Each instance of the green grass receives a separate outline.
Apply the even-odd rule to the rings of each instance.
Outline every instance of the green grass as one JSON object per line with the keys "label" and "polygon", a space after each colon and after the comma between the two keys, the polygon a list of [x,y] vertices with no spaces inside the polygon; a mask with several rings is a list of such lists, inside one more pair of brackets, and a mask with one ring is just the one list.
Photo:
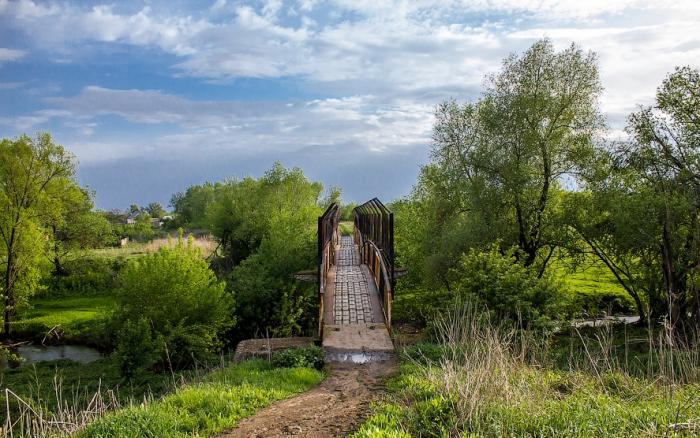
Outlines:
{"label": "green grass", "polygon": [[184,387],[156,402],[128,407],[107,415],[89,426],[76,436],[83,437],[169,437],[210,436],[226,429],[233,428],[239,420],[251,415],[257,410],[266,406],[274,401],[286,398],[306,390],[319,383],[324,376],[321,372],[307,368],[273,368],[267,362],[257,360],[233,365],[209,375],[201,382]]}
{"label": "green grass", "polygon": [[631,296],[627,293],[607,267],[593,258],[589,258],[582,263],[572,272],[567,266],[566,261],[556,261],[552,263],[551,268],[554,272],[556,277],[562,281],[565,290],[569,296],[572,306],[581,312],[580,316],[587,316],[591,317],[598,316],[602,312],[618,314],[629,314],[635,311],[635,304]]}
{"label": "green grass", "polygon": [[[509,371],[502,377],[514,383],[517,390],[504,397],[484,398],[480,400],[475,411],[468,415],[463,411],[459,390],[450,391],[434,382],[446,373],[437,365],[418,365],[406,362],[401,367],[400,374],[389,382],[390,400],[375,406],[373,413],[353,436],[357,438],[379,437],[440,436],[501,437],[548,437],[571,436],[575,437],[662,436],[669,432],[669,425],[681,423],[691,424],[700,418],[700,386],[693,384],[678,386],[672,389],[658,386],[654,382],[614,373],[604,373],[600,380],[587,373],[552,370],[530,367]],[[687,429],[674,436],[694,436],[700,429]]]}
{"label": "green grass", "polygon": [[340,222],[339,225],[339,230],[342,236],[353,236],[354,226],[353,222]]}
{"label": "green grass", "polygon": [[18,321],[13,324],[13,329],[16,336],[27,338],[41,339],[50,329],[55,328],[61,333],[62,341],[67,342],[80,342],[92,344],[96,343],[96,326],[104,320],[105,314],[115,306],[115,299],[108,295],[96,295],[94,296],[70,296],[55,298],[43,298],[32,300],[31,307],[22,313]]}

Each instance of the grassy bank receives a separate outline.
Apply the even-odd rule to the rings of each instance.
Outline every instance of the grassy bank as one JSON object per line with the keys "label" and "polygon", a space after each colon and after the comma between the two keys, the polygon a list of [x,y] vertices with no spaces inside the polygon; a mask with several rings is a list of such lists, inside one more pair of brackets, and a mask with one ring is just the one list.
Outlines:
{"label": "grassy bank", "polygon": [[[232,427],[240,420],[272,402],[306,390],[320,382],[323,377],[321,372],[308,368],[276,368],[267,362],[257,360],[228,365],[211,371],[204,369],[162,374],[148,373],[137,379],[127,380],[122,378],[115,363],[110,358],[86,365],[65,361],[42,363],[13,370],[4,370],[1,375],[0,386],[7,388],[18,396],[10,394],[9,403],[15,436],[63,436],[74,435],[80,437],[152,437],[207,436]],[[6,403],[3,392],[0,398],[3,408]]]}
{"label": "grassy bank", "polygon": [[323,373],[309,368],[274,368],[267,362],[256,360],[228,367],[210,374],[200,382],[186,386],[160,400],[144,404],[130,406],[109,414],[90,425],[83,431],[78,433],[78,437],[171,437],[209,436],[235,426],[238,421],[273,402],[307,390],[321,381]]}
{"label": "grassy bank", "polygon": [[44,297],[31,301],[31,307],[21,314],[21,319],[13,324],[13,329],[15,336],[21,339],[33,339],[38,341],[75,343],[95,345],[99,343],[97,326],[104,320],[107,313],[114,308],[115,302],[114,298],[109,295],[96,295],[92,296],[73,295],[54,298]]}
{"label": "grassy bank", "polygon": [[[579,436],[615,437],[622,436],[696,436],[700,431],[700,362],[697,348],[672,351],[664,347],[662,339],[652,339],[643,355],[623,345],[611,350],[604,333],[577,334],[571,339],[568,360],[562,363],[557,357],[564,341],[494,325],[480,318],[478,311],[459,310],[438,322],[436,342],[408,348],[405,352],[400,374],[389,383],[390,397],[378,407],[357,433],[355,437],[420,436],[432,437],[463,436],[487,437],[514,436],[560,437]],[[636,362],[645,362],[644,366],[631,366]],[[591,349],[596,341],[599,348]],[[623,349],[629,356],[621,355]]]}

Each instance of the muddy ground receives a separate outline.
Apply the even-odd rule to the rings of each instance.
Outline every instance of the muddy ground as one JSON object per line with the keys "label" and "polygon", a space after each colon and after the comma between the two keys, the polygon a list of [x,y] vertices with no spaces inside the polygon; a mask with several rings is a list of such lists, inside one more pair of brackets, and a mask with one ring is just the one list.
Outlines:
{"label": "muddy ground", "polygon": [[285,437],[289,436],[312,437],[343,437],[357,429],[370,412],[370,404],[384,395],[386,379],[396,372],[397,368],[396,360],[392,358],[386,361],[364,364],[332,363],[328,377],[317,387],[296,397],[274,403],[251,417],[242,421],[237,428],[220,435],[219,438],[244,437]]}

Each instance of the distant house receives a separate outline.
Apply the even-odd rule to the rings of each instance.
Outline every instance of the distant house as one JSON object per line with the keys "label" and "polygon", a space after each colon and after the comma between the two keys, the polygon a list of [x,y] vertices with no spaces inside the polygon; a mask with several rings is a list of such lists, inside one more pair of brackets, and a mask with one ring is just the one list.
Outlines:
{"label": "distant house", "polygon": [[136,224],[138,216],[142,214],[140,211],[135,211],[137,212],[131,212],[127,215],[126,220],[126,224],[127,224],[131,225]]}
{"label": "distant house", "polygon": [[160,218],[150,218],[150,223],[152,227],[156,228],[160,227],[162,223]]}

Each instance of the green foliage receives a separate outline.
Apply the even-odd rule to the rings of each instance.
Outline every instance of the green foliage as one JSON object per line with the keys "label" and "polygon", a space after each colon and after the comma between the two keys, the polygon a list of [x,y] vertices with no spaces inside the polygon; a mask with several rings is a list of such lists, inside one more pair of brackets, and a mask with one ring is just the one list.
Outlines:
{"label": "green foliage", "polygon": [[546,264],[547,258],[540,251],[559,246],[566,237],[560,234],[556,194],[558,179],[585,165],[593,150],[592,141],[597,129],[602,125],[597,100],[602,88],[599,81],[595,55],[572,45],[560,52],[555,51],[552,43],[545,39],[534,43],[522,56],[512,55],[504,61],[502,71],[488,78],[484,97],[478,101],[461,105],[453,101],[444,102],[437,109],[433,133],[434,143],[431,163],[422,173],[420,183],[428,197],[444,198],[440,223],[447,225],[451,221],[462,227],[468,227],[472,240],[486,245],[500,238],[506,246],[517,245],[525,265]]}
{"label": "green foliage", "polygon": [[[114,317],[119,333],[119,344],[124,346],[122,364],[129,364],[132,356],[138,352],[127,349],[137,347],[129,345],[128,336],[150,338],[150,342],[139,342],[143,345],[150,344],[150,348],[143,351],[144,354],[159,353],[162,366],[178,368],[191,365],[195,361],[205,361],[221,347],[220,334],[235,322],[233,318],[231,298],[224,290],[225,285],[216,279],[213,273],[196,249],[186,247],[180,242],[175,248],[161,248],[158,252],[130,260],[118,277],[117,306]],[[143,320],[150,326],[150,331],[145,329]],[[130,329],[128,333],[122,329],[126,327]]]}
{"label": "green foliage", "polygon": [[71,193],[75,193],[74,159],[62,146],[54,144],[49,134],[39,134],[35,139],[24,135],[14,140],[4,139],[0,140],[0,262],[3,266],[1,291],[4,308],[3,316],[5,337],[10,335],[10,324],[18,309],[36,289],[50,244],[46,236],[47,227],[62,224]]}
{"label": "green foliage", "polygon": [[75,258],[67,261],[62,264],[63,275],[50,275],[44,279],[47,293],[41,295],[42,297],[79,296],[89,296],[97,294],[106,294],[111,292],[115,286],[115,278],[125,262],[121,259],[110,259],[85,253]]}
{"label": "green foliage", "polygon": [[320,382],[323,376],[320,372],[306,368],[273,368],[264,361],[250,361],[238,365],[234,365],[213,373],[200,383],[186,386],[157,402],[129,407],[107,415],[89,426],[77,436],[106,438],[113,437],[123,437],[164,436],[173,437],[210,436],[233,427],[242,419],[273,402],[306,390]]}
{"label": "green foliage", "polygon": [[82,256],[85,250],[97,248],[116,243],[116,236],[111,224],[103,213],[93,211],[93,194],[77,186],[71,186],[66,189],[62,214],[48,221],[47,227],[51,234],[52,240],[51,246],[52,253],[51,257],[54,265],[53,274],[55,278],[67,275],[69,271],[66,264],[78,257]]}
{"label": "green foliage", "polygon": [[485,305],[489,311],[501,318],[509,319],[516,322],[520,321],[527,326],[544,326],[553,319],[556,319],[561,308],[562,295],[558,284],[548,276],[538,277],[536,273],[517,262],[513,249],[502,255],[497,246],[493,246],[489,251],[471,250],[461,258],[457,267],[451,273],[455,294],[467,301],[475,300]]}
{"label": "green foliage", "polygon": [[136,218],[134,224],[127,224],[122,230],[124,237],[129,237],[130,240],[141,242],[147,242],[153,239],[156,234],[151,223],[151,216],[147,213],[141,213]]}
{"label": "green foliage", "polygon": [[303,367],[313,368],[319,370],[323,369],[325,362],[323,348],[316,346],[311,347],[288,349],[274,353],[272,357],[272,364],[277,367],[286,367],[288,368]]}
{"label": "green foliage", "polygon": [[151,218],[161,218],[165,216],[166,212],[162,206],[157,202],[151,202],[145,209],[145,211],[149,214]]}
{"label": "green foliage", "polygon": [[206,183],[205,184],[192,186],[187,189],[184,193],[177,193],[172,196],[170,203],[174,210],[175,220],[178,226],[198,229],[201,228],[207,229],[211,227],[207,215],[208,208],[214,201],[215,197],[215,193],[221,186],[220,182],[216,184]]}
{"label": "green foliage", "polygon": [[209,228],[218,241],[218,251],[212,261],[212,266],[220,276],[227,279],[228,288],[236,297],[236,312],[239,322],[237,330],[229,334],[232,341],[267,333],[279,336],[286,336],[303,333],[315,326],[318,302],[312,285],[297,283],[293,278],[294,273],[315,267],[316,243],[315,227],[316,219],[322,212],[321,205],[325,202],[332,202],[340,196],[338,188],[331,188],[326,199],[320,200],[322,184],[309,181],[299,168],[286,169],[278,162],[260,178],[229,179],[223,182],[190,187],[184,194],[176,194],[171,201],[178,222],[185,226]]}
{"label": "green foliage", "polygon": [[349,222],[354,222],[353,211],[357,206],[357,203],[351,202],[347,204],[340,203],[340,221]]}
{"label": "green foliage", "polygon": [[402,322],[418,324],[425,327],[444,307],[454,296],[444,288],[437,288],[433,289],[414,286],[400,278],[397,284],[397,293],[392,304],[392,319],[396,322]]}
{"label": "green foliage", "polygon": [[586,177],[587,191],[572,195],[567,207],[569,224],[577,231],[589,250],[607,266],[634,300],[639,314],[644,318],[649,311],[653,320],[668,312],[673,324],[696,317],[700,310],[691,283],[692,272],[700,262],[700,205],[697,201],[700,197],[700,107],[697,103],[700,98],[700,71],[685,66],[669,75],[658,90],[655,107],[644,107],[630,116],[627,130],[633,140],[612,148],[602,146]]}
{"label": "green foliage", "polygon": [[126,377],[131,377],[153,367],[161,358],[164,347],[164,337],[154,334],[149,322],[146,318],[141,318],[134,320],[126,320],[121,324],[115,352],[115,357],[120,369],[122,375]]}

